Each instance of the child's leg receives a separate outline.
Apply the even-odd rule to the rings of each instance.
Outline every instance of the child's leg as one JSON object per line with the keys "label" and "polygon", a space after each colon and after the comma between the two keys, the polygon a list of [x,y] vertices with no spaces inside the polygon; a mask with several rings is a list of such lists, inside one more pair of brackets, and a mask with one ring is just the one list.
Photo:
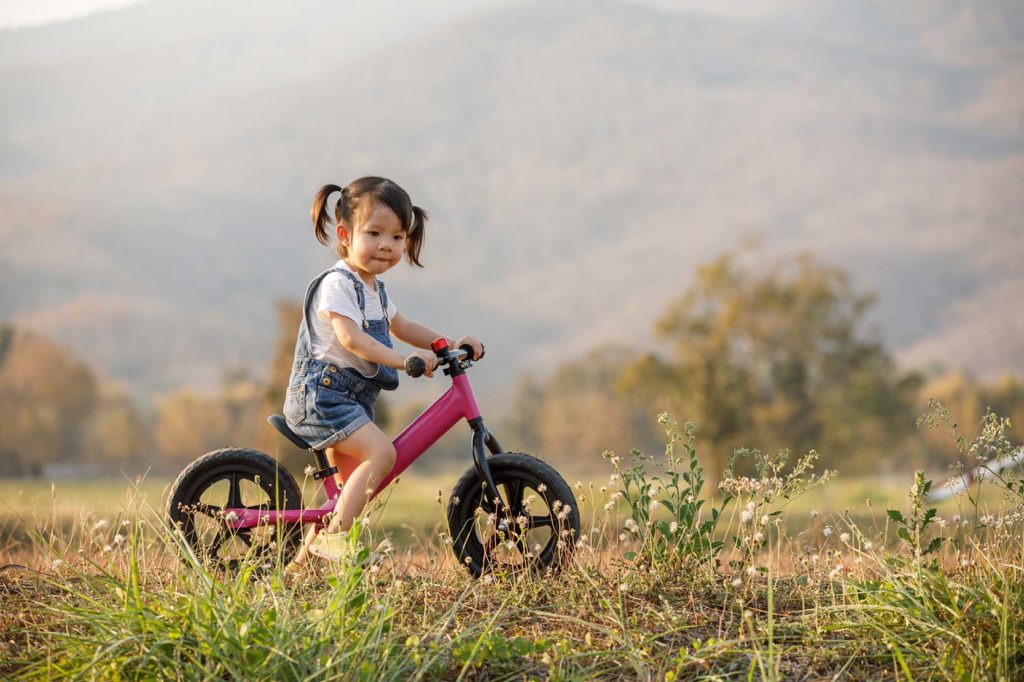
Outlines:
{"label": "child's leg", "polygon": [[353,472],[362,461],[360,458],[345,455],[337,451],[334,447],[326,448],[325,453],[330,466],[334,466],[338,468],[338,472],[335,476],[337,482],[340,488],[346,483]]}
{"label": "child's leg", "polygon": [[348,530],[356,517],[360,514],[369,498],[380,482],[391,472],[396,460],[396,451],[390,439],[372,422],[361,427],[349,437],[339,442],[332,448],[335,461],[350,459],[362,460],[347,477],[327,531],[332,532]]}
{"label": "child's leg", "polygon": [[[395,463],[396,453],[392,443],[375,424],[369,422],[350,436],[324,451],[330,464],[339,468],[339,475],[345,482],[335,508],[332,520],[326,530],[330,532],[349,529],[356,516],[361,512],[371,494],[379,483],[392,469]],[[304,563],[308,557],[308,549],[317,534],[316,528],[311,528],[293,561],[296,565]]]}

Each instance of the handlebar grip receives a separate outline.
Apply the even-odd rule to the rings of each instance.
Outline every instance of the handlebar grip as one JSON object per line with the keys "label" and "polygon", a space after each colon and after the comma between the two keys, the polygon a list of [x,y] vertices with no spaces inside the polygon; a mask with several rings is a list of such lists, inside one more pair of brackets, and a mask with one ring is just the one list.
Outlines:
{"label": "handlebar grip", "polygon": [[406,359],[404,370],[409,377],[417,378],[421,377],[426,371],[426,366],[424,360],[418,357],[411,357]]}
{"label": "handlebar grip", "polygon": [[[468,359],[473,359],[474,351],[473,347],[468,344],[464,344],[458,349],[465,352]],[[483,358],[485,354],[485,348],[482,347],[480,356],[479,360]]]}

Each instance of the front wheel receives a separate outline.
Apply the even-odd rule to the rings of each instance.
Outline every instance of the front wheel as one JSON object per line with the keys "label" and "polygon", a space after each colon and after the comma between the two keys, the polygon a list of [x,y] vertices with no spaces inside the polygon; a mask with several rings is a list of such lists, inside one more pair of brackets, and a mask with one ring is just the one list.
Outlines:
{"label": "front wheel", "polygon": [[228,524],[224,510],[242,508],[266,510],[301,509],[301,493],[292,475],[270,456],[254,450],[230,448],[207,453],[195,460],[180,475],[171,487],[166,514],[172,529],[180,530],[183,538],[199,561],[212,568],[236,569],[247,561],[259,567],[276,560],[286,564],[294,556],[301,541],[301,524],[268,524],[234,531]]}
{"label": "front wheel", "polygon": [[469,468],[455,485],[448,506],[447,517],[456,557],[476,578],[488,571],[513,570],[527,570],[538,573],[556,570],[571,556],[580,530],[580,517],[572,490],[560,475],[549,465],[529,455],[518,453],[502,453],[488,458],[491,474],[504,502],[505,512],[500,519],[484,496],[484,489],[475,468]]}

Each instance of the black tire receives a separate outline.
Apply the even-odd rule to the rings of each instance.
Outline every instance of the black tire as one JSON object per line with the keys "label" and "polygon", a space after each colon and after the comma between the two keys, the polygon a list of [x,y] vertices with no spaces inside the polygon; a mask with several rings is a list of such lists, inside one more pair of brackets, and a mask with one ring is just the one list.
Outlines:
{"label": "black tire", "polygon": [[520,453],[502,453],[488,458],[492,476],[506,506],[505,519],[497,519],[484,499],[484,490],[474,467],[470,467],[455,485],[448,506],[447,517],[456,557],[475,577],[494,571],[530,571],[541,574],[557,570],[571,557],[580,529],[580,519],[575,498],[570,487],[551,466],[529,455]]}
{"label": "black tire", "polygon": [[264,510],[301,508],[301,493],[292,475],[270,456],[255,450],[230,448],[207,453],[194,461],[179,475],[171,488],[166,511],[166,517],[172,529],[179,529],[195,556],[207,567],[234,570],[247,561],[261,568],[271,561],[286,563],[294,557],[302,538],[302,524],[279,523],[234,531],[225,524],[222,509],[244,507]]}

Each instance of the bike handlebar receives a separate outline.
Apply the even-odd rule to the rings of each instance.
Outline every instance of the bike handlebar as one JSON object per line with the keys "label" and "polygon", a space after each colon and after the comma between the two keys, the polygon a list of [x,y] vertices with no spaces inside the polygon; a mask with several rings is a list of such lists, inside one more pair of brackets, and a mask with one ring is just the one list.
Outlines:
{"label": "bike handlebar", "polygon": [[[454,361],[461,362],[468,358],[472,359],[473,353],[473,348],[467,344],[455,350],[449,349],[439,356],[438,366],[447,365]],[[406,359],[404,370],[410,377],[417,378],[421,376],[426,372],[426,366],[424,360],[418,357],[410,357]],[[480,358],[483,358],[485,352],[481,352]]]}

